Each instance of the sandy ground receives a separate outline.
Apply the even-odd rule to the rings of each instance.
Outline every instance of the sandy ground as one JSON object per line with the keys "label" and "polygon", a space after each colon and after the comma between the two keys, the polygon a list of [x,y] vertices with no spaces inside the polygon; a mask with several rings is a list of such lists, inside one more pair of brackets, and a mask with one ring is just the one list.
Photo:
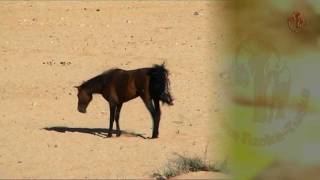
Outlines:
{"label": "sandy ground", "polygon": [[207,178],[214,179],[230,179],[230,177],[222,173],[218,172],[210,172],[201,171],[197,172],[191,172],[187,174],[180,175],[172,178],[173,179],[209,179]]}
{"label": "sandy ground", "polygon": [[[203,156],[208,145],[208,159],[213,162],[225,160],[221,139],[223,135],[216,125],[219,109],[218,105],[225,92],[218,86],[221,77],[223,60],[218,52],[224,47],[226,34],[224,30],[223,16],[228,3],[224,1],[146,2],[124,1],[120,2],[108,1],[89,2],[63,1],[31,2],[10,2],[0,1],[0,57],[0,103],[0,178],[149,178],[154,171],[164,166],[174,153]],[[152,123],[150,115],[139,98],[123,105],[120,122],[121,128],[126,132],[121,137],[106,138],[103,128],[107,128],[109,115],[108,106],[101,96],[95,96],[85,115],[76,111],[77,103],[76,90],[72,87],[112,67],[132,69],[149,66],[166,61],[170,74],[172,92],[176,100],[173,107],[162,106],[162,120],[160,124],[160,138],[153,140],[145,139],[135,135],[150,136]],[[65,132],[45,130],[45,128],[61,127]]]}

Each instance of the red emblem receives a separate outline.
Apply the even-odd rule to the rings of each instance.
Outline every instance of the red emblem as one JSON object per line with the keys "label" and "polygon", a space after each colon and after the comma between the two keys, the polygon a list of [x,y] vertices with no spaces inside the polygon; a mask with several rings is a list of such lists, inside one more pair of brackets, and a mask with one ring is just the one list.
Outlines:
{"label": "red emblem", "polygon": [[305,25],[305,20],[303,16],[300,12],[296,11],[293,11],[292,13],[287,20],[289,29],[293,32],[298,32],[302,30]]}

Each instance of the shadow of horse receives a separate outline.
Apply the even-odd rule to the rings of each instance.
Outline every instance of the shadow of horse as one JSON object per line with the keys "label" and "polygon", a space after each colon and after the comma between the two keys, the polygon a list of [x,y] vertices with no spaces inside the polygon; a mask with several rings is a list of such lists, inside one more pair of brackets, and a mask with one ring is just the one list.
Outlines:
{"label": "shadow of horse", "polygon": [[[46,127],[42,129],[49,131],[54,131],[62,133],[69,132],[75,132],[89,134],[97,136],[104,138],[107,138],[109,131],[108,129],[100,128],[75,128],[59,126],[55,126],[57,127]],[[148,138],[142,135],[144,134],[135,133],[133,132],[121,131],[122,134],[127,137],[140,137],[144,139],[146,139]],[[111,132],[113,133],[111,134],[115,134],[118,132],[115,130]]]}

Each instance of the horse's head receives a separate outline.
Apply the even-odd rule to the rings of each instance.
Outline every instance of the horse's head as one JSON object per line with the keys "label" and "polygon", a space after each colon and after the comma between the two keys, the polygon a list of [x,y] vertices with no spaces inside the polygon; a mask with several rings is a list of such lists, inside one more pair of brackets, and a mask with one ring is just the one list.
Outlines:
{"label": "horse's head", "polygon": [[166,69],[165,64],[164,62],[163,64],[159,65],[155,64],[150,71],[151,79],[151,86],[152,86],[151,90],[154,95],[158,96],[159,100],[168,105],[173,105],[173,102],[174,100],[171,95],[170,90],[170,81],[168,77],[169,75],[170,74],[168,69]]}
{"label": "horse's head", "polygon": [[169,105],[173,105],[173,100],[174,100],[169,92],[165,92],[167,93],[162,93],[160,96],[160,100],[164,103],[168,104]]}
{"label": "horse's head", "polygon": [[91,102],[92,98],[92,94],[87,92],[85,89],[80,86],[76,86],[74,87],[78,89],[78,95],[77,93],[78,99],[78,111],[82,113],[86,113],[86,109],[90,102]]}

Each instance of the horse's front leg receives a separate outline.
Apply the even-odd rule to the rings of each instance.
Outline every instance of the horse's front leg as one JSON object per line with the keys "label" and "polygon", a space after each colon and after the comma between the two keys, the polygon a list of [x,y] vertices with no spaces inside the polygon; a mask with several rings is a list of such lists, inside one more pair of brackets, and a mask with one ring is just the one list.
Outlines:
{"label": "horse's front leg", "polygon": [[117,104],[115,116],[116,124],[117,132],[116,136],[119,137],[121,134],[120,126],[119,123],[120,113],[122,106],[122,104],[119,104],[118,106]]}
{"label": "horse's front leg", "polygon": [[155,110],[156,116],[155,114],[154,129],[154,133],[153,133],[155,137],[156,135],[156,138],[159,134],[159,126],[161,115],[161,113],[159,101],[158,99],[153,99]]}
{"label": "horse's front leg", "polygon": [[153,123],[153,127],[152,138],[157,138],[158,136],[158,132],[157,127],[156,127],[158,123],[157,122],[156,112],[153,103],[152,105],[152,101],[151,98],[142,97],[142,99],[145,105],[150,113],[152,117]]}
{"label": "horse's front leg", "polygon": [[107,137],[112,137],[113,125],[114,120],[114,116],[116,108],[116,105],[112,103],[109,103],[110,115],[109,127],[109,131]]}

